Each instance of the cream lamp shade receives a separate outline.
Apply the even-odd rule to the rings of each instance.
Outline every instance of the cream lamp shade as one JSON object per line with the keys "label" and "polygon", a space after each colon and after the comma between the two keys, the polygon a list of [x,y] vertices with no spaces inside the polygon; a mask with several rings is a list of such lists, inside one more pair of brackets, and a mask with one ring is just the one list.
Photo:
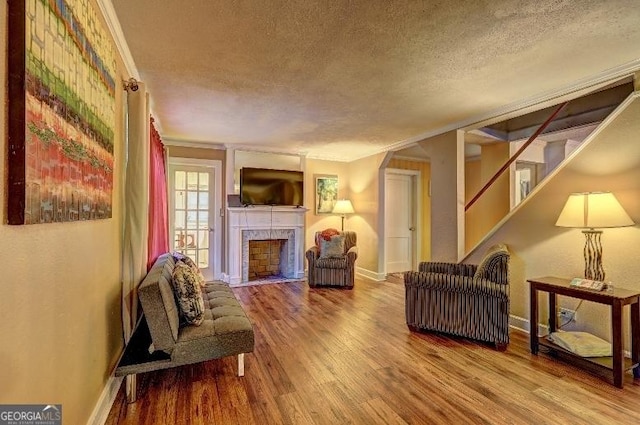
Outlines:
{"label": "cream lamp shade", "polygon": [[337,214],[350,214],[355,213],[354,209],[350,200],[338,200],[335,205],[332,211],[332,213]]}
{"label": "cream lamp shade", "polygon": [[602,248],[601,239],[602,231],[594,229],[633,226],[634,222],[625,211],[612,193],[608,192],[588,192],[584,193],[574,193],[570,195],[556,222],[556,226],[562,227],[581,228],[586,229],[582,231],[585,236],[585,245],[584,249],[585,267],[584,273],[585,278],[600,281],[604,281],[605,274],[602,262]]}
{"label": "cream lamp shade", "polygon": [[611,192],[588,192],[586,193],[574,193],[570,195],[556,223],[556,226],[578,228],[608,228],[632,226],[635,224]]}
{"label": "cream lamp shade", "polygon": [[351,214],[355,213],[353,206],[350,200],[342,199],[344,200],[338,200],[333,208],[332,213],[337,214],[342,214],[342,231],[344,231],[344,221],[346,214]]}

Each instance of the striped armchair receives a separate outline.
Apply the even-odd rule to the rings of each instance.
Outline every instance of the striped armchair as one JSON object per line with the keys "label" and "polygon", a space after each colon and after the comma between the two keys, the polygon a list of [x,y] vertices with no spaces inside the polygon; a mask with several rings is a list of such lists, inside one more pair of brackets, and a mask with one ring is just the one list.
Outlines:
{"label": "striped armchair", "polygon": [[405,286],[405,309],[407,326],[413,331],[436,331],[493,343],[500,350],[506,349],[509,339],[509,268],[510,254],[505,244],[499,244],[490,248],[483,259],[480,265],[424,262],[419,265],[419,271],[406,272],[404,276]]}
{"label": "striped armchair", "polygon": [[349,231],[336,232],[337,234],[344,235],[344,252],[342,256],[334,258],[321,258],[319,250],[321,234],[324,232],[316,232],[315,237],[316,245],[306,251],[306,257],[308,261],[308,282],[310,287],[323,286],[327,286],[342,287],[352,289],[354,285],[355,263],[357,258],[358,250],[356,245],[357,237],[355,232]]}

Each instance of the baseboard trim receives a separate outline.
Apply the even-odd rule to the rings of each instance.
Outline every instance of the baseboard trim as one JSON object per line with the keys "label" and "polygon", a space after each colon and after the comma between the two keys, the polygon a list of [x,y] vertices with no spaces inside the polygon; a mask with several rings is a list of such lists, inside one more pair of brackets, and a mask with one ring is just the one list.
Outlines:
{"label": "baseboard trim", "polygon": [[355,271],[358,276],[362,277],[378,282],[383,281],[386,279],[386,275],[384,273],[380,273],[365,269],[357,266]]}
{"label": "baseboard trim", "polygon": [[[531,326],[530,328],[530,321],[527,319],[519,316],[513,315],[509,315],[509,323],[510,327],[520,330],[530,335]],[[548,326],[540,324],[538,324],[538,335],[544,335],[548,334]]]}
{"label": "baseboard trim", "polygon": [[104,425],[108,417],[110,411],[117,396],[119,390],[123,381],[124,377],[117,377],[111,376],[108,380],[92,413],[86,425]]}

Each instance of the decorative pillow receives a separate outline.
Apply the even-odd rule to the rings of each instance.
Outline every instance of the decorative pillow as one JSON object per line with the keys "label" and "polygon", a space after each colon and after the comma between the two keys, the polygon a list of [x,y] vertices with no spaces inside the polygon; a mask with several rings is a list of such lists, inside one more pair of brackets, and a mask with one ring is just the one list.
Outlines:
{"label": "decorative pillow", "polygon": [[201,287],[206,287],[206,282],[202,273],[194,261],[189,257],[179,252],[176,251],[171,254],[176,262],[181,262],[189,266],[193,271],[196,275],[198,282]]}
{"label": "decorative pillow", "polygon": [[328,241],[330,240],[332,236],[340,234],[340,232],[336,229],[332,228],[328,228],[319,233],[320,238]]}
{"label": "decorative pillow", "polygon": [[553,332],[548,337],[549,340],[571,352],[583,357],[597,357],[612,356],[612,351],[611,344],[601,338],[585,332]]}
{"label": "decorative pillow", "polygon": [[505,244],[497,244],[488,249],[484,257],[481,262],[478,266],[474,275],[474,278],[480,278],[491,279],[495,277],[496,268],[499,264],[501,256],[510,254]]}
{"label": "decorative pillow", "polygon": [[174,292],[181,315],[187,324],[198,325],[202,324],[204,317],[204,301],[202,295],[201,288],[196,275],[193,271],[191,267],[181,261],[177,261],[174,267],[173,274],[173,286]]}
{"label": "decorative pillow", "polygon": [[345,241],[343,235],[333,235],[329,240],[321,239],[320,242],[320,259],[331,258],[339,258],[344,256],[344,251]]}

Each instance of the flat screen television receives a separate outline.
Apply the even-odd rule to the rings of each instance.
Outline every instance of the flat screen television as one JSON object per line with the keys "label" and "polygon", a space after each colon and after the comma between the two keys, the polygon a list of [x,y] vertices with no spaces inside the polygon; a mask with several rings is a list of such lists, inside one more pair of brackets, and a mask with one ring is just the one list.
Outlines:
{"label": "flat screen television", "polygon": [[245,205],[273,205],[302,206],[304,202],[303,190],[304,188],[304,175],[302,171],[279,170],[260,168],[251,168],[243,167],[240,171],[240,193],[241,203]]}

